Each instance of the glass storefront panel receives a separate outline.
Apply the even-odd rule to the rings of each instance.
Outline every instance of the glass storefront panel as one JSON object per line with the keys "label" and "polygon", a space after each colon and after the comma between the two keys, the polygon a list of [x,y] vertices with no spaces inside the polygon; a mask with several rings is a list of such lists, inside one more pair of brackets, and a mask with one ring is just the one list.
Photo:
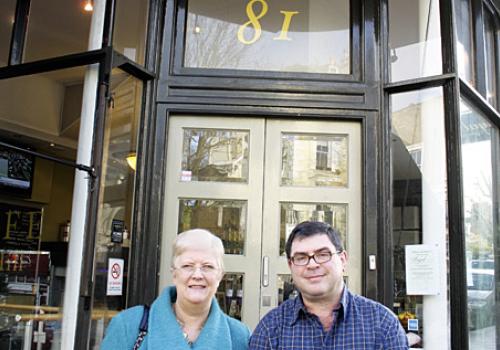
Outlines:
{"label": "glass storefront panel", "polygon": [[[67,273],[67,252],[70,239],[71,217],[75,169],[71,167],[29,155],[3,146],[0,150],[0,349],[60,349],[64,290]],[[50,156],[74,162],[76,151],[85,67],[79,67],[8,79],[0,80],[0,113],[3,117],[1,121],[0,141],[22,148],[29,148]]]}
{"label": "glass storefront panel", "polygon": [[344,249],[349,250],[347,246],[348,239],[347,238],[348,231],[347,222],[347,204],[342,204],[338,203],[332,204],[296,203],[280,203],[280,249],[279,254],[285,257],[285,245],[289,235],[296,225],[304,221],[318,221],[325,222],[340,231],[342,241],[345,244]]}
{"label": "glass storefront panel", "polygon": [[16,0],[4,0],[0,2],[0,67],[6,66],[8,62],[9,56],[10,44],[13,26],[15,18]]}
{"label": "glass storefront panel", "polygon": [[498,92],[497,88],[498,80],[498,69],[500,50],[499,44],[500,30],[500,19],[496,18],[489,10],[485,9],[484,12],[484,19],[485,27],[484,31],[485,39],[485,65],[486,87],[486,99],[492,106],[498,110]]}
{"label": "glass storefront panel", "polygon": [[278,306],[287,300],[292,299],[298,296],[299,294],[298,290],[294,286],[291,274],[278,274],[277,276],[278,302]]}
{"label": "glass storefront panel", "polygon": [[28,62],[74,53],[87,51],[92,11],[85,11],[84,6],[87,1],[78,1],[56,0],[47,1],[43,0],[31,0],[29,22],[27,30],[26,43],[24,55],[24,62]]}
{"label": "glass storefront panel", "polygon": [[[447,296],[448,289],[446,268],[448,235],[447,230],[446,173],[446,162],[443,99],[441,87],[391,95],[391,143],[393,183],[393,203],[392,226],[394,250],[394,309],[406,331],[414,333],[411,338],[415,339],[415,346],[419,345],[428,348],[446,348],[448,328],[449,302]],[[408,269],[412,265],[406,262],[411,258],[411,250],[428,249],[433,255],[442,258],[436,262],[436,273],[439,277],[432,285],[433,292],[428,290],[429,283],[419,285],[413,280],[409,280]],[[418,329],[409,328],[408,319],[418,319]],[[439,338],[442,343],[433,343],[437,332],[441,332]]]}
{"label": "glass storefront panel", "polygon": [[111,318],[119,311],[125,308],[126,304],[129,253],[131,248],[131,239],[133,235],[138,233],[132,231],[134,189],[137,142],[137,136],[141,113],[143,90],[143,82],[117,69],[113,69],[110,85],[113,101],[107,110],[104,134],[102,168],[96,232],[95,263],[95,282],[93,312],[90,342],[91,346],[98,346],[104,335],[104,331]]}
{"label": "glass storefront panel", "polygon": [[114,17],[113,46],[115,50],[121,53],[130,59],[140,64],[144,65],[146,45],[146,36],[148,13],[148,9],[149,1],[145,0],[128,0],[126,1],[117,1]]}
{"label": "glass storefront panel", "polygon": [[392,82],[441,74],[442,72],[441,43],[439,1],[425,0],[389,0],[389,17],[390,81]]}
{"label": "glass storefront panel", "polygon": [[208,230],[219,237],[223,242],[225,249],[225,254],[232,254],[239,255],[244,254],[244,244],[246,239],[247,215],[247,201],[227,200],[193,199],[181,199],[179,203],[178,233],[191,229],[198,228],[203,228]]}
{"label": "glass storefront panel", "polygon": [[183,138],[182,170],[180,176],[180,181],[206,181],[229,182],[248,182],[249,143],[250,135],[249,131],[222,130],[220,129],[199,129],[185,128]]}
{"label": "glass storefront panel", "polygon": [[225,313],[231,317],[241,320],[242,318],[242,311],[243,299],[244,297],[243,292],[244,274],[240,273],[226,273],[223,278],[219,285],[218,289],[215,296],[221,308]]}
{"label": "glass storefront panel", "polygon": [[282,164],[281,179],[281,185],[288,186],[323,187],[323,186],[348,187],[348,139],[347,135],[336,135],[320,134],[316,135],[283,133],[281,137],[282,155],[281,160]]}
{"label": "glass storefront panel", "polygon": [[471,28],[472,28],[471,19],[471,5],[469,0],[454,0],[455,10],[455,25],[457,32],[457,54],[458,70],[459,76],[470,84],[474,86],[474,77],[473,73],[474,55],[473,42]]}
{"label": "glass storefront panel", "polygon": [[467,264],[466,268],[469,332],[469,349],[498,349],[497,333],[499,316],[497,311],[499,307],[498,302],[500,279],[495,273],[498,269],[498,237],[494,237],[498,230],[498,220],[495,224],[495,214],[498,210],[498,194],[494,184],[494,169],[499,167],[495,159],[494,146],[494,140],[498,140],[498,133],[490,122],[462,99],[460,115],[461,147],[463,182],[463,197],[465,241]]}
{"label": "glass storefront panel", "polygon": [[232,1],[210,0],[189,0],[187,6],[187,20],[184,59],[184,67],[294,72],[346,74],[351,73],[350,0],[303,0],[297,1],[275,0],[242,0]]}

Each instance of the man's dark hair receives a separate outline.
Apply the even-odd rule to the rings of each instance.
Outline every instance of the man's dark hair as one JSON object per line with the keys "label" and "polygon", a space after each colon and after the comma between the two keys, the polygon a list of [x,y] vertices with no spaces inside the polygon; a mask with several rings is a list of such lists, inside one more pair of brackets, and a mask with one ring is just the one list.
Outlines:
{"label": "man's dark hair", "polygon": [[335,247],[339,252],[344,250],[341,238],[340,233],[337,229],[332,228],[329,224],[322,222],[308,221],[304,221],[296,226],[292,231],[289,236],[285,246],[285,250],[287,258],[290,259],[291,251],[292,244],[295,239],[301,239],[319,234],[323,234],[327,235],[330,240]]}

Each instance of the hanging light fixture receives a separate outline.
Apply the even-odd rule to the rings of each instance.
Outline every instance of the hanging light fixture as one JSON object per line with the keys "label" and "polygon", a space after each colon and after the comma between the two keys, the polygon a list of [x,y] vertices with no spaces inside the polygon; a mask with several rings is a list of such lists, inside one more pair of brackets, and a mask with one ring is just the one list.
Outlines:
{"label": "hanging light fixture", "polygon": [[127,163],[131,169],[132,168],[135,172],[136,169],[136,165],[137,159],[136,153],[130,153],[126,158]]}
{"label": "hanging light fixture", "polygon": [[85,1],[84,10],[87,12],[92,12],[93,10],[93,5],[92,0],[87,0]]}

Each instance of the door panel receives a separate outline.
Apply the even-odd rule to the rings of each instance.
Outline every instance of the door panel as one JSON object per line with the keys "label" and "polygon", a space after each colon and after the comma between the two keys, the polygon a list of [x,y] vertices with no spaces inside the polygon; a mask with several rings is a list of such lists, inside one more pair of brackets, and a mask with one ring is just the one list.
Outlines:
{"label": "door panel", "polygon": [[[284,242],[295,225],[305,220],[318,220],[327,222],[339,229],[344,237],[345,248],[349,253],[350,258],[345,277],[350,289],[356,292],[361,292],[362,261],[361,250],[361,184],[360,125],[355,123],[308,121],[266,120],[266,146],[265,159],[263,233],[262,256],[269,258],[269,286],[262,285],[261,310],[261,317],[280,302],[280,295],[284,295],[289,283],[285,282],[290,274],[284,250]],[[296,181],[289,181],[291,173],[298,174]],[[307,179],[301,175],[308,173]]]}
{"label": "door panel", "polygon": [[323,220],[338,228],[346,239],[345,244],[350,256],[350,263],[344,278],[354,292],[361,292],[362,261],[361,250],[361,183],[360,126],[356,123],[321,121],[297,121],[251,118],[175,117],[169,118],[165,202],[160,279],[161,288],[171,283],[170,264],[171,246],[176,234],[189,228],[202,227],[214,232],[223,240],[226,251],[224,259],[226,274],[216,295],[222,308],[232,316],[240,318],[253,329],[264,314],[284,300],[296,296],[284,252],[284,242],[296,223],[306,220]]}
{"label": "door panel", "polygon": [[[261,240],[263,156],[262,146],[264,142],[264,119],[184,117],[186,116],[169,118],[165,198],[160,279],[160,289],[172,283],[170,268],[171,246],[179,229],[185,230],[198,227],[207,229],[218,235],[224,242],[226,252],[224,261],[227,278],[221,283],[218,299],[227,312],[244,315],[244,321],[253,328],[259,320],[259,310],[253,306],[259,304],[259,287],[260,271],[257,267],[260,261]],[[186,154],[203,153],[203,161],[196,161],[204,166],[188,166]],[[236,135],[239,141],[234,143],[222,141],[222,131]],[[184,204],[197,206],[196,220],[193,216],[193,211],[179,215]],[[190,132],[193,130],[214,131],[209,137],[201,137],[202,133]],[[231,312],[231,306],[235,307],[233,299],[242,304],[241,310]],[[242,248],[236,242],[243,240],[243,254],[235,254],[236,250]],[[239,160],[242,156],[247,159],[248,165],[242,165]],[[239,163],[236,169],[226,166]],[[238,279],[242,279],[242,290],[240,290]],[[235,159],[230,155],[234,153],[240,155]],[[196,139],[191,142],[186,142],[186,138]],[[183,146],[190,143],[190,149]],[[243,133],[247,138],[240,138]],[[184,220],[188,215],[191,220]],[[241,149],[248,150],[242,154]],[[199,206],[205,206],[204,210]]]}

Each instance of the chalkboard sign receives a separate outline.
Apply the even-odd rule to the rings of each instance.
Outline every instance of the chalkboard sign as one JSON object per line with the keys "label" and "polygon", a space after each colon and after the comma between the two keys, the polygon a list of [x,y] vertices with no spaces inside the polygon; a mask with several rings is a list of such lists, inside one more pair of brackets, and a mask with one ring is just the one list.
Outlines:
{"label": "chalkboard sign", "polygon": [[0,249],[12,249],[35,250],[37,249],[41,231],[42,209],[13,205],[4,203],[0,203]]}

